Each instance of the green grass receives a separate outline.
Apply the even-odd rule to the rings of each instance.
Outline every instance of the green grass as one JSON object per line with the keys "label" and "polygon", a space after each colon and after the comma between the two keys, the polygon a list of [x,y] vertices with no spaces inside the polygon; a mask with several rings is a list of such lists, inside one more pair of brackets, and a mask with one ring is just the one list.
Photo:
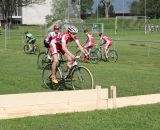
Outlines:
{"label": "green grass", "polygon": [[[91,70],[94,78],[95,85],[100,85],[104,88],[114,85],[117,87],[117,96],[128,96],[146,94],[160,93],[160,47],[159,32],[148,33],[145,36],[144,31],[130,30],[124,30],[116,35],[114,35],[114,29],[110,24],[114,25],[114,20],[110,21],[108,25],[106,19],[102,19],[106,27],[109,26],[111,29],[105,29],[105,33],[110,36],[113,40],[112,48],[117,50],[119,57],[118,61],[115,63],[110,63],[100,62],[97,64],[82,64]],[[42,116],[24,118],[20,119],[4,120],[0,120],[0,130],[58,130],[62,129],[69,130],[75,129],[90,130],[152,130],[160,130],[160,122],[159,118],[160,112],[160,104],[156,104],[154,105],[149,105],[110,110],[86,112],[80,113],[61,114]],[[0,36],[0,94],[21,93],[41,92],[48,91],[53,92],[49,89],[45,89],[42,87],[41,74],[42,71],[38,69],[36,64],[37,56],[24,54],[23,49],[23,32],[27,30],[31,31],[36,36],[38,45],[44,50],[43,45],[43,39],[45,32],[43,27],[35,26],[27,26],[23,27],[16,27],[12,29],[7,38],[7,48],[5,48],[4,30]],[[72,43],[70,48],[73,52],[75,49]],[[79,40],[83,43],[85,38],[84,37]],[[93,19],[94,23],[97,20]],[[157,42],[159,43],[154,43],[153,41]]]}
{"label": "green grass", "polygon": [[0,120],[0,130],[159,130],[160,128],[160,121],[159,117],[160,113],[160,104],[156,104],[152,105],[145,105],[141,106],[129,107],[119,109],[105,110],[99,110],[87,112],[79,112],[71,113],[51,115],[40,116],[34,117],[29,117],[16,119],[4,120]]}
{"label": "green grass", "polygon": [[[120,34],[114,35],[111,34],[110,36],[113,40],[113,44],[111,48],[113,48],[117,50],[119,57],[118,61],[115,63],[107,63],[102,61],[97,64],[83,64],[90,69],[94,77],[95,85],[100,85],[104,88],[108,88],[112,85],[115,85],[117,88],[117,96],[126,96],[156,93],[160,92],[160,57],[160,43],[152,43],[151,41],[159,42],[159,32],[150,33],[145,35],[143,32],[137,32],[135,31],[134,35],[129,33],[131,31],[127,31]],[[24,30],[32,30],[37,38],[37,42],[41,49],[44,50],[43,45],[42,36],[42,32],[44,33],[39,26],[28,27],[19,27],[11,30],[10,35],[8,35],[7,44],[7,49],[4,48],[4,35],[0,35],[0,39],[2,39],[0,42],[0,64],[1,68],[0,71],[0,94],[19,93],[41,92],[44,91],[53,91],[51,90],[42,88],[42,84],[41,75],[42,71],[38,69],[36,64],[37,56],[24,54],[23,49],[23,34]],[[73,52],[75,49],[74,42],[70,47]],[[80,40],[83,44],[85,38],[80,38]]]}

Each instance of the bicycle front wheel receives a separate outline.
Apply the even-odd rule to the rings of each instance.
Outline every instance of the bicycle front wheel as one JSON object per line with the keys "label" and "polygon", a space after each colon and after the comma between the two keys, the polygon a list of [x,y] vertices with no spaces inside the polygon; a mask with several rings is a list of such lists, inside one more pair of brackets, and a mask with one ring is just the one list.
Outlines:
{"label": "bicycle front wheel", "polygon": [[34,51],[33,49],[35,55],[36,55],[40,53],[40,50],[38,46],[36,44],[34,47]]}
{"label": "bicycle front wheel", "polygon": [[42,52],[38,54],[37,61],[38,68],[43,69],[45,65],[46,66],[49,62],[49,60],[48,60],[46,52]]}
{"label": "bicycle front wheel", "polygon": [[116,51],[117,50],[109,50],[108,56],[107,60],[110,62],[116,62],[118,59],[118,55]]}
{"label": "bicycle front wheel", "polygon": [[99,60],[98,55],[96,51],[91,51],[90,54],[89,58],[91,63],[95,64],[98,63]]}
{"label": "bicycle front wheel", "polygon": [[71,74],[71,83],[74,90],[85,89],[93,89],[93,77],[90,71],[86,67],[82,66],[76,66],[73,70]]}

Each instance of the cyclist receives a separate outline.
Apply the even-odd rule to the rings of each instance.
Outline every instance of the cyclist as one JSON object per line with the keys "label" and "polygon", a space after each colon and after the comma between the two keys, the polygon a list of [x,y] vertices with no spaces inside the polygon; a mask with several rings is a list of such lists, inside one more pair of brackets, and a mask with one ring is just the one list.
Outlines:
{"label": "cyclist", "polygon": [[33,49],[33,47],[36,41],[36,38],[32,35],[34,34],[32,34],[27,31],[25,33],[26,39],[27,41],[26,42],[28,43],[29,47],[29,51],[32,51]]}
{"label": "cyclist", "polygon": [[[112,45],[112,41],[109,37],[105,35],[100,32],[98,33],[100,37],[100,39],[97,44],[98,45],[99,43],[101,47],[102,46],[103,46],[106,58],[108,58],[109,47]],[[102,44],[100,44],[100,43],[101,43]]]}
{"label": "cyclist", "polygon": [[[87,29],[85,30],[84,31],[85,35],[87,36],[87,40],[85,44],[83,46],[85,50],[85,52],[89,55],[90,48],[91,49],[94,45],[94,39]],[[89,61],[87,61],[89,57],[84,57],[84,61],[87,62]]]}
{"label": "cyclist", "polygon": [[48,56],[47,54],[48,59],[51,59],[49,49],[50,46],[49,45],[52,39],[52,37],[57,36],[55,35],[60,35],[59,29],[61,28],[57,25],[54,25],[53,30],[46,35],[48,36],[46,36],[44,41],[44,45],[47,49]]}
{"label": "cyclist", "polygon": [[74,26],[70,26],[69,28],[68,26],[67,32],[64,32],[59,38],[58,36],[52,37],[52,40],[50,45],[50,49],[52,53],[53,57],[53,61],[51,69],[51,79],[53,83],[58,83],[58,82],[55,76],[55,72],[56,66],[58,62],[58,56],[57,51],[58,51],[66,57],[68,62],[67,63],[68,71],[66,77],[69,73],[69,71],[72,66],[73,62],[74,64],[75,58],[74,54],[73,54],[68,50],[67,45],[72,42],[75,41],[78,47],[82,52],[83,53],[86,55],[87,55],[85,51],[81,45],[78,38],[76,34],[78,33],[78,29]]}
{"label": "cyclist", "polygon": [[54,25],[53,30],[47,34],[47,35],[44,40],[44,46],[47,48],[49,48],[49,45],[53,36],[60,35],[59,29],[60,29],[58,25]]}

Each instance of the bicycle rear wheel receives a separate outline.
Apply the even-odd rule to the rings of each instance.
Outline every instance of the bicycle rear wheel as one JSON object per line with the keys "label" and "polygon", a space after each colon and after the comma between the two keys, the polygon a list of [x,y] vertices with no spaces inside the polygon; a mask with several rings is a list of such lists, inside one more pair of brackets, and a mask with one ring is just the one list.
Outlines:
{"label": "bicycle rear wheel", "polygon": [[27,54],[30,53],[29,49],[29,45],[25,44],[27,45],[24,45],[24,49],[23,47],[25,53]]}
{"label": "bicycle rear wheel", "polygon": [[[53,90],[58,90],[59,88],[59,84],[52,84],[50,76],[51,76],[51,65],[53,64],[47,64],[44,68],[42,72],[42,75],[43,87],[48,88],[55,89]],[[56,77],[59,82],[62,78],[62,74],[59,68],[56,68]]]}
{"label": "bicycle rear wheel", "polygon": [[76,66],[73,70],[71,74],[71,83],[74,90],[85,89],[93,89],[93,77],[91,73],[86,67],[82,66]]}
{"label": "bicycle rear wheel", "polygon": [[48,60],[46,52],[42,52],[38,54],[37,61],[38,68],[43,69],[49,62],[49,60]]}
{"label": "bicycle rear wheel", "polygon": [[109,50],[108,55],[107,61],[108,60],[110,62],[116,62],[118,59],[118,55],[116,50]]}

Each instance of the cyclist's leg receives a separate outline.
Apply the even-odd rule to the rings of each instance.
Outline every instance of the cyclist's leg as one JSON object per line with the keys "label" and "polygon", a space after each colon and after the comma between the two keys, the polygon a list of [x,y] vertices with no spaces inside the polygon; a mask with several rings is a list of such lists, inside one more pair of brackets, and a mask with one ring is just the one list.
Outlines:
{"label": "cyclist's leg", "polygon": [[29,51],[32,51],[33,46],[32,45],[32,40],[30,40],[28,41]]}
{"label": "cyclist's leg", "polygon": [[70,74],[70,70],[74,62],[74,60],[71,56],[66,53],[64,53],[64,55],[67,59],[67,70],[66,77]]}
{"label": "cyclist's leg", "polygon": [[52,61],[51,72],[51,79],[53,83],[58,83],[58,82],[55,75],[56,66],[58,62],[58,55],[56,45],[53,41],[50,45],[50,51],[53,56],[52,55],[52,59],[53,63]]}
{"label": "cyclist's leg", "polygon": [[110,45],[111,46],[110,42],[106,42],[104,45],[104,54],[106,59],[108,59],[109,56],[108,55]]}

